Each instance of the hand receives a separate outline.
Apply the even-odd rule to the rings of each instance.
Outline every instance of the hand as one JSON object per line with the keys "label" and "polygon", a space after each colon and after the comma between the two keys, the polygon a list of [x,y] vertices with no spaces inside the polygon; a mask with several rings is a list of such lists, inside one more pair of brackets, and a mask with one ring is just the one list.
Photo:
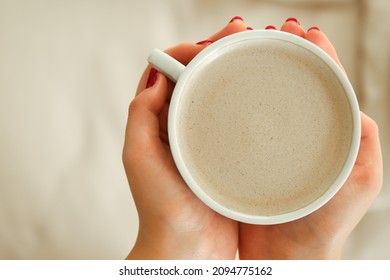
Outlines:
{"label": "hand", "polygon": [[[239,228],[239,252],[240,258],[247,259],[339,259],[346,239],[365,213],[380,191],[382,184],[382,161],[377,124],[361,112],[361,143],[357,159],[351,174],[346,182],[337,194],[326,204],[322,208],[307,216],[298,220],[283,224],[263,226],[240,223]],[[306,32],[302,28],[296,21],[292,20],[283,24],[280,30],[292,33],[307,39],[323,49],[342,67],[333,47],[325,35],[317,29],[313,28]]]}
{"label": "hand", "polygon": [[[130,105],[123,152],[123,160],[127,176],[139,215],[139,231],[136,243],[129,255],[128,259],[235,259],[238,243],[238,223],[220,215],[209,208],[195,196],[182,179],[174,163],[170,150],[167,138],[167,113],[173,86],[163,75],[148,67],[140,81],[136,96]],[[227,26],[207,40],[195,44],[187,43],[171,48],[166,52],[184,64],[188,63],[194,56],[210,43],[230,34],[246,30],[246,26],[241,19],[231,21]]]}

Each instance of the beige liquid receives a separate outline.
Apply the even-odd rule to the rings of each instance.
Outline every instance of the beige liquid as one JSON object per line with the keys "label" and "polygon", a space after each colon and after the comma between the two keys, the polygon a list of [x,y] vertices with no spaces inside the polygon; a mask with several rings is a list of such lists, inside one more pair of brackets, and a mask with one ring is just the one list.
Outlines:
{"label": "beige liquid", "polygon": [[236,211],[254,215],[274,215],[296,210],[308,204],[323,194],[337,177],[346,159],[352,136],[352,123],[351,110],[342,87],[326,64],[310,52],[296,45],[277,40],[261,39],[238,43],[223,49],[218,57],[199,67],[194,73],[186,87],[179,109],[178,125],[179,145],[184,159],[193,177],[207,194],[220,204]]}

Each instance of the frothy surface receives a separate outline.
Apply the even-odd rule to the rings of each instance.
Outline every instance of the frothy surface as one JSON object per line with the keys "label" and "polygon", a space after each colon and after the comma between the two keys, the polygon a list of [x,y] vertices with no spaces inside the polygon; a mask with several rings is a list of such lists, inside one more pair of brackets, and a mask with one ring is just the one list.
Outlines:
{"label": "frothy surface", "polygon": [[260,39],[225,47],[219,56],[204,64],[195,71],[191,80],[186,86],[186,92],[181,101],[177,126],[179,136],[179,145],[184,159],[193,177],[208,195],[221,204],[236,211],[254,215],[275,215],[295,210],[308,204],[323,194],[338,175],[346,159],[352,135],[352,122],[351,111],[342,87],[326,64],[309,51],[293,44],[271,39]]}

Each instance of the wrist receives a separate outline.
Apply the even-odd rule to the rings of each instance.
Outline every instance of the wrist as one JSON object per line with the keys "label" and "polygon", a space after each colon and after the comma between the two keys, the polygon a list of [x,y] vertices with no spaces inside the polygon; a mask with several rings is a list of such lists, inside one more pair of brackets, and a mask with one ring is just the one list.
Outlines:
{"label": "wrist", "polygon": [[329,244],[318,246],[303,245],[289,244],[278,244],[273,246],[268,243],[258,246],[254,249],[253,247],[249,249],[241,246],[239,251],[240,259],[257,259],[280,260],[334,260],[341,259],[342,248],[343,248],[342,244],[337,245],[335,244]]}
{"label": "wrist", "polygon": [[186,259],[186,252],[181,245],[182,241],[178,238],[173,238],[173,235],[163,230],[152,230],[148,231],[140,229],[135,244],[127,258],[128,259],[147,259],[151,260],[164,259]]}
{"label": "wrist", "polygon": [[286,249],[284,252],[276,252],[278,251],[271,252],[272,259],[280,259],[301,260],[336,260],[341,258],[341,251],[340,247],[326,246],[314,248],[309,246],[305,246],[303,247],[294,247]]}
{"label": "wrist", "polygon": [[[176,232],[163,227],[159,229],[155,228],[147,230],[140,228],[136,242],[133,248],[127,257],[127,259],[147,259],[151,260],[162,259],[185,259],[185,260],[225,258],[227,256],[219,256],[214,247],[215,244],[211,244],[208,239],[203,237],[202,233],[197,231],[185,232]],[[232,255],[232,260],[236,255]]]}

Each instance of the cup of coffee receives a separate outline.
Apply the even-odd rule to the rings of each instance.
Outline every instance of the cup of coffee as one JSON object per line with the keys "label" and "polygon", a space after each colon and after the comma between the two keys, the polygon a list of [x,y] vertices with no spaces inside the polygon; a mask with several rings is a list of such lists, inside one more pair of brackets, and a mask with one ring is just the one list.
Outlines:
{"label": "cup of coffee", "polygon": [[335,195],[349,176],[357,156],[360,140],[360,111],[354,91],[345,74],[329,55],[312,43],[295,35],[279,31],[259,30],[236,33],[218,41],[203,49],[186,67],[160,50],[153,50],[147,61],[176,83],[169,108],[168,121],[168,134],[171,151],[178,170],[189,187],[204,203],[222,215],[238,221],[254,224],[274,224],[287,222],[306,216],[321,207]]}

